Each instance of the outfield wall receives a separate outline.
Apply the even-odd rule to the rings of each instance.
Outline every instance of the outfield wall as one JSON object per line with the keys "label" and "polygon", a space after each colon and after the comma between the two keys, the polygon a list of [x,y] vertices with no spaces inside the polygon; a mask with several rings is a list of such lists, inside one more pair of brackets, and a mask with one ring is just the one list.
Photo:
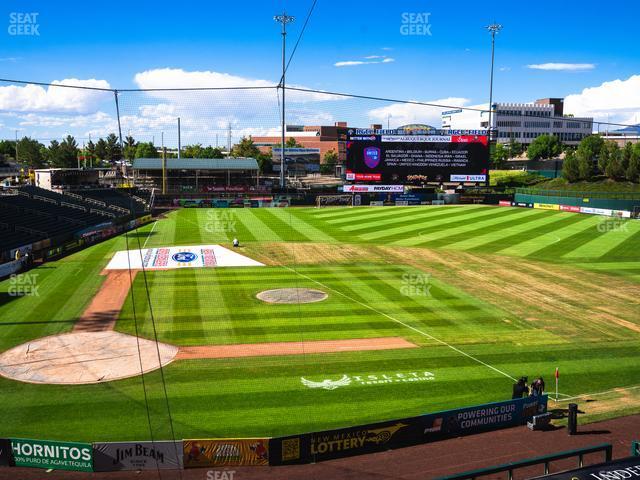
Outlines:
{"label": "outfield wall", "polygon": [[586,207],[615,210],[628,211],[640,210],[640,198],[636,199],[632,198],[605,198],[584,195],[576,196],[542,195],[521,193],[519,192],[515,194],[514,202],[525,203],[553,204],[571,206]]}
{"label": "outfield wall", "polygon": [[530,420],[533,416],[547,412],[548,395],[543,395],[480,405],[359,426],[274,438],[202,439],[189,439],[178,441],[85,443],[13,438],[0,440],[0,467],[14,466],[91,472],[98,471],[177,469],[211,467],[285,465],[310,463],[394,449],[521,425]]}

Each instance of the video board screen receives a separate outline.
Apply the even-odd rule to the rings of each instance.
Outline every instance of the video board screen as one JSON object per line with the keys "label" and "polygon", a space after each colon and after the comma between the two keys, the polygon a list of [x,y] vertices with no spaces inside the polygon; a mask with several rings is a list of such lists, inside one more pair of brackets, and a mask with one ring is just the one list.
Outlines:
{"label": "video board screen", "polygon": [[434,134],[418,135],[373,133],[367,134],[353,130],[347,137],[347,157],[346,180],[356,182],[379,182],[393,184],[420,184],[432,182],[484,182],[488,181],[489,156],[489,147],[488,138],[485,131],[460,131],[455,134]]}

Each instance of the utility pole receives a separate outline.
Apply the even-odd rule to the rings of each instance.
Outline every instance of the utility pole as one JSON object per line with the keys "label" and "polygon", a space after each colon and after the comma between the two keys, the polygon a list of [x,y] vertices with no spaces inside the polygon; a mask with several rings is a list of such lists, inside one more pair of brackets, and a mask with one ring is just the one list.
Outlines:
{"label": "utility pole", "polygon": [[285,11],[283,14],[274,16],[274,20],[282,25],[282,75],[279,86],[282,88],[282,124],[281,139],[282,143],[281,148],[280,188],[285,189],[285,127],[286,129],[285,121],[285,82],[286,66],[285,62],[286,50],[286,25],[293,22],[296,19],[292,16],[288,16]]}
{"label": "utility pole", "polygon": [[181,128],[180,117],[177,118],[178,126],[178,160],[182,159],[181,158]]}
{"label": "utility pole", "polygon": [[15,161],[17,165],[18,163],[18,131],[16,128],[15,133]]}
{"label": "utility pole", "polygon": [[493,81],[494,75],[495,41],[495,36],[503,27],[501,24],[493,23],[486,27],[491,34],[492,39],[491,54],[491,65],[490,84],[489,107],[488,131],[489,133],[489,142],[491,142],[492,119],[493,107]]}

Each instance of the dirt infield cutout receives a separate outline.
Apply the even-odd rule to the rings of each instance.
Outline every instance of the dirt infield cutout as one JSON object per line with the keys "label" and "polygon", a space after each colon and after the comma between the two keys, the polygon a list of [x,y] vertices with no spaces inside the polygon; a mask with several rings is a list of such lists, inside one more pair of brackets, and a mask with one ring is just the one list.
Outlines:
{"label": "dirt infield cutout", "polygon": [[303,288],[282,288],[278,289],[267,290],[257,294],[257,298],[267,303],[280,304],[292,304],[313,303],[322,301],[328,298],[328,294],[319,290]]}
{"label": "dirt infield cutout", "polygon": [[148,340],[116,332],[79,332],[45,337],[25,343],[0,354],[0,376],[28,383],[51,384],[90,384],[111,381],[135,376],[155,370],[173,361],[178,351],[178,347]]}
{"label": "dirt infield cutout", "polygon": [[234,358],[246,357],[267,356],[297,355],[319,353],[332,353],[356,351],[366,351],[395,349],[418,348],[417,345],[399,337],[385,337],[379,338],[318,341],[295,342],[284,342],[249,344],[194,346],[181,346],[175,360]]}

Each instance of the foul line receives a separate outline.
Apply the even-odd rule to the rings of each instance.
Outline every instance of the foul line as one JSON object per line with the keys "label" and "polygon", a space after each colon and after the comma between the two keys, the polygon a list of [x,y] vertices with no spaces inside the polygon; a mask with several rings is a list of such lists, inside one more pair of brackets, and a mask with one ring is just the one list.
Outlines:
{"label": "foul line", "polygon": [[148,241],[156,226],[158,222],[158,220],[156,220],[153,225],[151,230],[150,230],[146,239],[142,247],[143,249],[145,248]]}
{"label": "foul line", "polygon": [[[588,393],[582,394],[575,396],[562,399],[558,400],[558,402],[563,402],[575,400],[586,397],[599,396],[605,395],[613,393],[618,393],[622,391],[628,391],[633,390],[640,389],[640,385],[636,385],[631,387],[617,388],[605,391],[594,393]],[[551,396],[551,393],[548,394]]]}
{"label": "foul line", "polygon": [[342,296],[374,312],[387,318],[392,321],[412,330],[419,334],[453,350],[458,353],[494,371],[516,382],[516,379],[507,373],[498,369],[487,363],[467,353],[452,345],[421,330],[391,316],[369,305],[359,301],[337,290],[291,268],[285,265],[284,268],[288,269],[296,274],[309,280]]}

